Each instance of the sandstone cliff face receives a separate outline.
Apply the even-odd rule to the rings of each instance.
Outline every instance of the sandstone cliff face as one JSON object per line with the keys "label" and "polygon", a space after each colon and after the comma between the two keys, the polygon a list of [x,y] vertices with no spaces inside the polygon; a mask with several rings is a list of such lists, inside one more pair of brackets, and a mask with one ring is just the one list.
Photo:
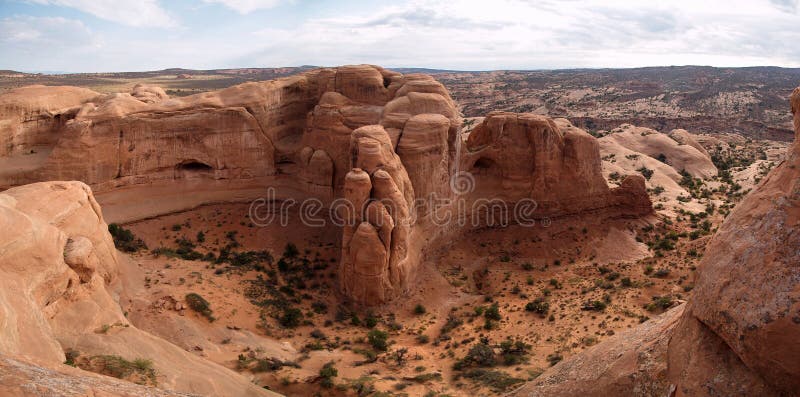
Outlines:
{"label": "sandstone cliff face", "polygon": [[644,188],[644,179],[637,176],[631,176],[617,189],[611,190],[603,177],[597,140],[584,131],[573,126],[565,119],[552,119],[541,115],[492,112],[469,134],[462,159],[462,168],[469,171],[475,178],[475,198],[500,198],[512,202],[522,199],[533,199],[536,203],[538,216],[558,216],[598,210],[612,212],[618,209],[632,216],[648,214],[653,208]]}
{"label": "sandstone cliff face", "polygon": [[[436,240],[461,231],[433,222],[425,200],[464,199],[468,205],[479,200],[504,200],[512,205],[523,198],[535,201],[534,217],[554,217],[578,214],[606,216],[640,216],[653,211],[641,177],[630,177],[617,189],[609,189],[602,176],[597,140],[568,122],[529,114],[492,113],[464,141],[461,135],[461,117],[447,90],[430,76],[417,74],[404,75],[366,64],[313,71],[273,81],[244,84],[219,91],[172,99],[158,87],[137,86],[129,93],[98,96],[88,91],[60,99],[74,112],[69,121],[47,125],[47,150],[23,162],[18,157],[0,156],[0,187],[44,180],[80,180],[90,185],[112,221],[129,221],[222,201],[248,201],[264,196],[267,187],[276,189],[276,199],[316,198],[328,206],[344,197],[352,207],[342,231],[342,255],[339,273],[342,293],[355,304],[372,305],[383,303],[404,293],[416,273],[422,250]],[[470,172],[475,182],[475,191],[455,191],[450,184],[456,170]],[[75,240],[74,252],[82,252],[85,242]],[[85,274],[93,264],[80,264],[75,267]],[[9,119],[2,122],[16,126],[20,122]],[[17,145],[19,152],[28,148],[24,142]],[[35,89],[30,95],[44,95]]]}
{"label": "sandstone cliff face", "polygon": [[414,261],[409,259],[409,236],[413,222],[411,213],[414,200],[414,191],[407,172],[399,157],[394,151],[389,135],[381,125],[361,127],[353,132],[351,144],[352,158],[352,169],[345,178],[345,200],[353,206],[345,210],[348,214],[343,231],[342,256],[339,273],[342,290],[345,295],[357,303],[366,305],[385,302],[401,293],[407,285]]}
{"label": "sandstone cliff face", "polygon": [[[723,342],[721,351],[730,351],[752,374],[746,377],[731,378],[732,390],[722,386],[716,389],[723,393],[740,391],[750,392],[750,387],[763,387],[762,382],[777,392],[790,395],[800,390],[800,344],[797,337],[800,333],[800,194],[800,141],[795,141],[785,161],[770,173],[760,185],[737,206],[709,244],[698,274],[694,298],[687,306],[686,327],[697,327],[702,332],[710,331]],[[670,365],[684,364],[684,370],[676,374],[679,395],[694,395],[709,387],[704,380],[697,377],[693,372],[700,355],[695,351],[678,348],[696,343],[686,331],[675,337],[674,345],[670,349]],[[797,136],[800,131],[800,90],[795,90],[791,102]]]}
{"label": "sandstone cliff face", "polygon": [[96,92],[83,88],[63,86],[59,87],[41,86],[37,85],[14,89],[0,96],[0,156],[12,156],[21,155],[46,145],[53,145],[58,139],[58,130],[70,119],[74,117],[81,105],[101,95]]}
{"label": "sandstone cliff face", "polygon": [[[535,381],[517,391],[515,395],[640,395],[711,396],[796,395],[800,387],[800,345],[797,338],[800,333],[800,238],[800,140],[796,140],[785,161],[773,170],[732,212],[710,242],[699,268],[692,301],[665,314],[659,319],[600,344],[553,367]],[[800,139],[800,88],[795,90],[791,98],[796,137]]]}
{"label": "sandstone cliff face", "polygon": [[[100,208],[87,185],[80,182],[45,182],[10,189],[0,194],[0,334],[0,355],[32,360],[43,366],[60,370],[67,350],[74,350],[85,356],[102,355],[117,355],[130,360],[142,357],[152,359],[158,374],[158,384],[163,388],[208,395],[271,395],[254,386],[246,379],[225,368],[201,359],[163,340],[137,329],[130,324],[115,300],[119,260]],[[2,375],[0,379],[0,386],[22,387],[19,379]],[[114,324],[114,330],[98,334],[98,329]],[[6,360],[1,365],[19,366]],[[110,382],[99,380],[98,384]]]}

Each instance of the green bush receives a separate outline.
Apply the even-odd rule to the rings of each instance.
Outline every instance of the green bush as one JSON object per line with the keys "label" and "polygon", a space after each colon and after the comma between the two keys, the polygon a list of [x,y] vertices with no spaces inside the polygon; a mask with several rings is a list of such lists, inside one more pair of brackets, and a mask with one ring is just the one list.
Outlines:
{"label": "green bush", "polygon": [[425,314],[426,313],[426,309],[423,305],[419,304],[417,304],[414,309],[414,314],[419,315]]}
{"label": "green bush", "polygon": [[604,311],[607,305],[603,301],[597,300],[591,300],[586,302],[585,302],[581,308],[581,310],[590,311]]}
{"label": "green bush", "polygon": [[287,258],[294,258],[298,256],[299,255],[299,251],[295,244],[291,243],[287,243],[287,244],[284,251],[283,256]]}
{"label": "green bush", "polygon": [[668,296],[654,296],[651,303],[646,306],[647,310],[652,312],[661,310],[665,310],[672,306],[673,302],[672,297]]}
{"label": "green bush", "polygon": [[481,383],[489,387],[496,392],[503,392],[514,386],[526,381],[523,379],[513,377],[502,371],[482,369],[473,369],[466,372],[463,376],[474,381]]}
{"label": "green bush", "polygon": [[548,302],[543,297],[539,297],[532,301],[527,303],[525,307],[525,311],[534,312],[544,317],[549,311],[550,306]]}
{"label": "green bush", "polygon": [[292,307],[284,307],[283,312],[278,319],[280,324],[284,327],[289,328],[293,328],[299,326],[303,318],[302,310]]}
{"label": "green bush", "polygon": [[134,234],[129,230],[117,224],[113,223],[108,225],[108,230],[112,237],[115,246],[118,250],[129,253],[137,251],[141,249],[147,249],[147,247],[143,240],[136,238]]}
{"label": "green bush", "polygon": [[321,385],[326,388],[330,388],[334,386],[333,378],[338,376],[338,370],[334,366],[334,362],[333,361],[327,363],[320,369],[319,374],[321,378]]}
{"label": "green bush", "polygon": [[367,336],[369,344],[377,351],[384,351],[388,350],[388,335],[386,332],[378,330],[371,330]]}
{"label": "green bush", "polygon": [[499,307],[497,303],[493,303],[484,313],[484,317],[488,320],[495,321],[499,321],[503,318],[502,317],[499,311]]}
{"label": "green bush", "polygon": [[[119,356],[113,355],[101,355],[97,356],[92,356],[89,360],[92,369],[101,374],[114,377],[120,379],[128,379],[131,377],[136,377],[132,381],[138,384],[149,385],[156,385],[156,373],[151,360],[140,358],[130,361]],[[91,367],[83,368],[89,370]]]}
{"label": "green bush", "polygon": [[466,356],[455,364],[456,369],[462,369],[469,366],[492,367],[497,364],[497,358],[493,349],[487,343],[480,342],[471,347]]}
{"label": "green bush", "polygon": [[552,366],[556,365],[559,362],[563,360],[563,356],[557,353],[553,353],[548,355],[546,359],[550,364]]}
{"label": "green bush", "polygon": [[527,344],[520,340],[512,341],[510,338],[500,343],[501,356],[503,361],[503,364],[509,366],[524,363],[528,361],[528,355],[532,345]]}
{"label": "green bush", "polygon": [[209,302],[202,297],[198,294],[194,293],[190,293],[185,296],[188,307],[198,313],[206,317],[211,322],[215,321]]}

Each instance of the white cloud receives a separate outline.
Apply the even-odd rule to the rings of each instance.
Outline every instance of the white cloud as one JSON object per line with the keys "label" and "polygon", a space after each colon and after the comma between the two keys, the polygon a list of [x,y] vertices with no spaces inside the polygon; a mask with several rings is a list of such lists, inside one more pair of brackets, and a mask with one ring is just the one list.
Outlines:
{"label": "white cloud", "polygon": [[800,66],[800,48],[791,44],[800,41],[800,31],[796,27],[796,17],[772,5],[776,1],[790,4],[794,0],[677,0],[668,3],[625,0],[499,0],[491,1],[453,0],[446,3],[432,0],[417,0],[407,4],[376,9],[360,15],[343,15],[306,21],[299,26],[285,29],[272,28],[254,32],[259,41],[268,43],[262,49],[236,61],[249,65],[341,64],[366,62],[394,66],[419,66],[445,68],[476,69],[593,67],[625,67],[679,64],[709,64],[721,66],[777,65]]}
{"label": "white cloud", "polygon": [[242,14],[247,14],[260,9],[268,9],[277,6],[282,0],[202,0],[206,3],[219,3]]}
{"label": "white cloud", "polygon": [[[354,63],[371,63],[391,67],[411,66],[468,70],[591,67],[624,67],[696,64],[719,66],[771,65],[800,68],[800,31],[797,27],[797,10],[789,11],[796,0],[674,0],[670,2],[642,2],[638,0],[495,0],[491,1],[453,0],[446,2],[430,0],[398,1],[389,6],[351,4],[341,9],[299,10],[299,6],[280,16],[298,21],[288,26],[270,13],[230,15],[192,29],[192,13],[183,13],[187,27],[166,32],[143,29],[131,36],[112,34],[88,20],[83,23],[62,21],[59,26],[42,29],[39,22],[19,17],[0,19],[0,68],[83,71],[154,70],[169,67],[204,68],[292,66],[306,64],[329,66]],[[243,13],[288,0],[204,0],[220,2]],[[42,45],[11,45],[15,42],[62,43],[63,48],[41,50]],[[39,2],[64,3],[68,0],[33,0]],[[262,30],[251,32],[252,26],[263,26]],[[85,24],[94,28],[93,36]],[[325,16],[308,18],[306,14]],[[302,7],[315,7],[301,2]]]}
{"label": "white cloud", "polygon": [[73,62],[80,63],[92,58],[92,54],[97,51],[102,51],[103,41],[80,21],[58,17],[44,17],[18,16],[17,17],[0,19],[0,59],[4,59],[0,67],[18,70],[39,70],[60,71]]}
{"label": "white cloud", "polygon": [[78,48],[95,43],[95,38],[91,30],[80,21],[57,17],[41,17],[21,16],[13,18],[5,18],[0,21],[0,41],[9,45],[22,46],[29,46],[31,50],[48,51],[54,46]]}
{"label": "white cloud", "polygon": [[129,0],[125,1],[105,0],[30,0],[31,2],[40,4],[61,6],[73,8],[100,18],[125,25],[137,27],[172,27],[177,26],[177,22],[162,8],[156,0]]}

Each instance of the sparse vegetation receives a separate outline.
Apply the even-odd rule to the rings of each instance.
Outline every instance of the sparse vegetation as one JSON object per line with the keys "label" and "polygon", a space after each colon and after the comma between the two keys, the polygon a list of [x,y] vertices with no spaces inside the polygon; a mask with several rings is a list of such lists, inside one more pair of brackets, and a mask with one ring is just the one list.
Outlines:
{"label": "sparse vegetation", "polygon": [[190,293],[185,296],[188,307],[194,311],[202,315],[212,322],[216,320],[210,307],[210,303],[197,293]]}
{"label": "sparse vegetation", "polygon": [[132,231],[114,223],[108,224],[108,230],[112,237],[115,246],[118,250],[129,253],[136,252],[142,249],[148,249],[144,241],[134,235]]}

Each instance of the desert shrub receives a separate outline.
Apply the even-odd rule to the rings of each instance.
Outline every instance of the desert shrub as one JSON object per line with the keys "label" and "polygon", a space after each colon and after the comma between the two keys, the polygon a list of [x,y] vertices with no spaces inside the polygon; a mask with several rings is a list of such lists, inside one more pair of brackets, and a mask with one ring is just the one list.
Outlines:
{"label": "desert shrub", "polygon": [[670,273],[670,269],[666,268],[660,268],[652,275],[659,278],[664,278],[668,276]]}
{"label": "desert shrub", "polygon": [[414,314],[419,315],[425,314],[426,313],[426,309],[423,305],[419,304],[417,304],[414,308]]}
{"label": "desert shrub", "polygon": [[429,336],[424,334],[421,334],[416,337],[417,342],[421,344],[426,344],[430,341],[430,337]]}
{"label": "desert shrub", "polygon": [[313,311],[318,314],[326,314],[328,311],[328,307],[326,303],[319,301],[314,301],[311,306]]}
{"label": "desert shrub", "polygon": [[487,386],[496,392],[503,392],[516,385],[517,385],[526,381],[523,379],[513,377],[502,371],[482,369],[479,368],[470,370],[464,373],[463,376],[474,381],[478,382]]}
{"label": "desert shrub", "polygon": [[499,310],[499,306],[497,303],[493,303],[490,307],[486,309],[484,313],[484,317],[488,320],[493,321],[499,321],[503,318],[502,317]]}
{"label": "desert shrub", "polygon": [[188,293],[185,297],[188,307],[198,313],[202,315],[212,322],[215,320],[213,313],[210,307],[210,303],[198,294],[196,293]]}
{"label": "desert shrub", "polygon": [[378,323],[378,319],[372,312],[368,313],[364,321],[364,325],[368,328],[374,328]]}
{"label": "desert shrub", "polygon": [[551,353],[553,354],[549,354],[546,358],[547,360],[550,364],[552,366],[556,365],[557,363],[563,360],[563,356],[562,356],[558,353]]}
{"label": "desert shrub", "polygon": [[591,300],[586,302],[582,305],[581,310],[590,311],[601,311],[605,310],[606,306],[607,306],[605,302],[598,300]]}
{"label": "desert shrub", "polygon": [[333,361],[327,363],[320,369],[319,374],[321,381],[321,385],[326,388],[330,388],[334,386],[333,378],[338,376],[338,371],[335,367]]}
{"label": "desert shrub", "polygon": [[500,343],[500,353],[504,365],[515,365],[527,362],[529,352],[531,349],[531,345],[527,344],[520,340],[512,341],[510,338]]}
{"label": "desert shrub", "polygon": [[465,357],[455,363],[454,368],[460,370],[470,366],[487,367],[494,367],[497,363],[497,357],[492,347],[485,343],[481,342],[472,346]]}
{"label": "desert shrub", "polygon": [[454,329],[462,325],[464,321],[457,317],[453,313],[449,313],[447,320],[445,324],[442,328],[440,334],[445,335]]}
{"label": "desert shrub", "polygon": [[153,366],[153,362],[148,359],[138,358],[132,361],[126,359],[115,355],[99,355],[90,357],[87,363],[78,366],[83,368],[81,369],[90,370],[105,375],[121,379],[129,379],[137,384],[150,385],[156,385],[156,372]]}
{"label": "desert shrub", "polygon": [[115,247],[119,250],[125,252],[135,252],[141,249],[147,249],[147,247],[143,240],[136,238],[133,232],[117,224],[113,223],[108,225],[108,230],[112,237]]}
{"label": "desert shrub", "polygon": [[433,372],[431,373],[425,373],[416,375],[412,377],[405,377],[404,380],[412,381],[418,383],[426,383],[432,381],[441,381],[442,377],[441,373]]}
{"label": "desert shrub", "polygon": [[646,306],[647,310],[652,312],[661,310],[665,310],[672,306],[673,302],[672,297],[668,296],[654,296],[651,303]]}
{"label": "desert shrub", "polygon": [[300,253],[298,249],[295,244],[291,243],[287,243],[284,250],[283,256],[287,258],[296,258],[299,254]]}
{"label": "desert shrub", "polygon": [[303,318],[302,310],[292,307],[285,307],[282,313],[278,319],[279,323],[284,327],[289,328],[293,328],[299,326]]}
{"label": "desert shrub", "polygon": [[539,297],[532,301],[527,303],[525,307],[525,311],[534,312],[544,317],[549,311],[550,304],[542,297]]}
{"label": "desert shrub", "polygon": [[66,351],[65,352],[65,359],[64,364],[67,365],[75,367],[76,365],[76,360],[80,355],[79,351],[73,350],[68,350]]}
{"label": "desert shrub", "polygon": [[382,351],[386,351],[388,348],[388,335],[386,332],[378,330],[372,330],[368,333],[367,338],[369,343],[375,350]]}
{"label": "desert shrub", "polygon": [[642,167],[637,170],[639,172],[648,180],[653,176],[654,171],[645,167]]}

